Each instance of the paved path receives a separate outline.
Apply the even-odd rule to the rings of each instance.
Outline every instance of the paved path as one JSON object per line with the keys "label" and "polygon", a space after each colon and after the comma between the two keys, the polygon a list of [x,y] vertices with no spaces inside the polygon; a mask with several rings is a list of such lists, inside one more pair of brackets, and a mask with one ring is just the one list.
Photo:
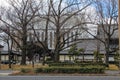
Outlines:
{"label": "paved path", "polygon": [[13,70],[0,70],[0,73],[9,73],[13,72]]}
{"label": "paved path", "polygon": [[[115,71],[107,70],[105,71],[106,75],[114,76],[115,75],[120,75],[120,71],[117,71],[113,70]],[[0,70],[0,75],[8,75],[16,71],[10,70]]]}
{"label": "paved path", "polygon": [[0,76],[0,80],[120,80],[120,76]]}
{"label": "paved path", "polygon": [[0,70],[0,75],[8,75],[12,73],[14,71],[12,70]]}
{"label": "paved path", "polygon": [[105,73],[109,75],[118,75],[119,74],[120,76],[120,71],[114,70],[106,70]]}

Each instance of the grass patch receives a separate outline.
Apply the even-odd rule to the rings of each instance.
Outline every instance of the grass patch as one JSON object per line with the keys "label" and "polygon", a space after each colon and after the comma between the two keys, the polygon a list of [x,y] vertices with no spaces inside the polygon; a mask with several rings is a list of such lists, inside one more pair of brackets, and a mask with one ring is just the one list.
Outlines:
{"label": "grass patch", "polygon": [[[12,64],[11,66],[12,68],[10,69],[16,70],[20,70],[24,68],[25,69],[31,69],[42,67],[49,67],[47,65],[43,66],[42,64],[35,64],[34,68],[33,68],[31,64],[25,65],[18,65]],[[7,64],[8,65],[1,64],[1,70],[8,70],[9,69],[9,65]]]}
{"label": "grass patch", "polygon": [[111,70],[119,70],[118,66],[117,66],[114,64],[110,64],[108,69]]}
{"label": "grass patch", "polygon": [[9,65],[7,65],[1,64],[0,67],[1,70],[5,70],[9,69]]}

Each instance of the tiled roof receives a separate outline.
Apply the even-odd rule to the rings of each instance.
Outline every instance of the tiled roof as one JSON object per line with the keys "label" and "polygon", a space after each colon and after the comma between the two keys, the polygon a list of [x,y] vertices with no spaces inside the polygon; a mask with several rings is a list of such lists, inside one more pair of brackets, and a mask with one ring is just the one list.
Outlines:
{"label": "tiled roof", "polygon": [[[84,55],[85,54],[89,54],[87,55],[92,54],[93,54],[93,52],[97,50],[97,45],[99,47],[100,53],[104,54],[105,53],[105,49],[103,44],[101,42],[100,44],[100,40],[98,43],[98,40],[94,39],[82,39],[80,43],[77,44],[78,49],[81,48],[85,49]],[[64,50],[59,53],[61,54],[68,54],[68,50]]]}
{"label": "tiled roof", "polygon": [[[8,55],[8,51],[1,51],[1,54],[4,55]],[[21,54],[16,51],[12,51],[14,55],[19,55]]]}

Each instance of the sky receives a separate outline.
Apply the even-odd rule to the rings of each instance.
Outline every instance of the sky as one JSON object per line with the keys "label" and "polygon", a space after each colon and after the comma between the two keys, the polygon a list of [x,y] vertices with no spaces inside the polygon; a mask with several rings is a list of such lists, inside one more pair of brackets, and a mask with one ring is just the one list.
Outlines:
{"label": "sky", "polygon": [[[87,7],[85,11],[87,12],[85,13],[93,18],[97,17],[96,16],[95,13],[96,15],[96,11],[94,7],[92,6],[88,6],[90,7]],[[1,5],[4,6],[8,6],[8,3],[4,2],[8,0],[0,0],[0,7]],[[62,5],[63,6],[65,6],[64,2]],[[94,20],[96,19],[91,19]],[[86,17],[87,19],[87,16]]]}
{"label": "sky", "polygon": [[[95,13],[96,15],[96,11],[94,7],[92,6],[90,6],[86,8],[87,13],[85,13],[93,18],[94,18],[96,17]],[[0,0],[0,6],[8,6],[8,5],[5,1],[7,0]],[[88,28],[90,28],[90,33],[91,31],[94,35],[94,32],[93,31],[97,29],[93,27],[95,26],[89,24],[89,26],[92,26]],[[65,6],[65,4],[62,5]],[[92,19],[94,20],[96,19]]]}
{"label": "sky", "polygon": [[[89,17],[92,17],[93,22],[98,20],[96,20],[96,14],[97,14],[96,10],[94,6],[90,6],[86,8],[86,15],[89,15]],[[2,6],[8,6],[8,4],[5,1],[7,1],[7,0],[0,0],[0,7],[2,5]],[[63,5],[62,5],[64,8],[65,4],[63,3]],[[45,2],[46,0],[44,0]],[[55,0],[56,2],[57,0]],[[88,19],[86,19],[87,21]],[[107,19],[109,21],[109,19]],[[86,17],[87,18],[87,16]],[[9,1],[9,0],[8,0]],[[66,1],[66,0],[65,1]],[[113,22],[114,22],[114,21]]]}
{"label": "sky", "polygon": [[2,5],[3,6],[7,6],[8,4],[7,5],[6,0],[0,0],[0,7]]}

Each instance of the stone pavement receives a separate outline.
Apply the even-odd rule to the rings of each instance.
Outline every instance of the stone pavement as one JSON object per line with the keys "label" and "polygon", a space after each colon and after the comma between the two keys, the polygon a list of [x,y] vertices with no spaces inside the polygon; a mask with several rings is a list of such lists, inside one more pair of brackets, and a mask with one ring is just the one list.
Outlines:
{"label": "stone pavement", "polygon": [[14,72],[13,70],[0,70],[0,76],[6,76]]}
{"label": "stone pavement", "polygon": [[117,70],[107,70],[106,69],[105,74],[113,76],[112,75],[114,76],[115,75],[120,75],[120,69],[119,71]]}

